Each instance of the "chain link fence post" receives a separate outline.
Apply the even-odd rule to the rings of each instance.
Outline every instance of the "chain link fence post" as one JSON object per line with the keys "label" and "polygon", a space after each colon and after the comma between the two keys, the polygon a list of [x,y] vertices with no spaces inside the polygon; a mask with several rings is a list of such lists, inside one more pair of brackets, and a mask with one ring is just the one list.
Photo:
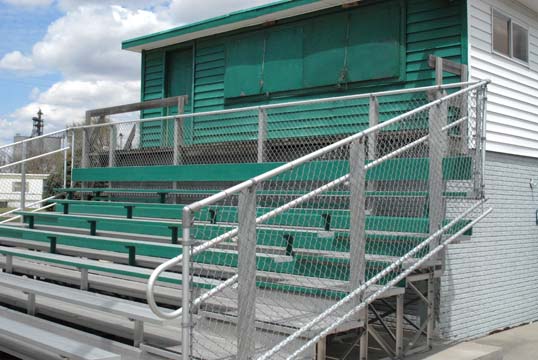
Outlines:
{"label": "chain link fence post", "polygon": [[183,232],[182,247],[182,253],[183,257],[182,262],[182,341],[182,356],[183,360],[190,360],[191,356],[192,344],[191,301],[191,295],[190,284],[191,280],[190,271],[190,258],[192,247],[190,232],[192,224],[193,215],[188,207],[183,208],[182,225]]}
{"label": "chain link fence post", "polygon": [[[21,193],[20,198],[20,210],[24,212],[26,205],[26,193],[27,189],[26,182],[26,172],[27,166],[26,162],[27,154],[27,142],[23,142],[22,144],[21,157],[21,185],[20,189]],[[21,222],[24,222],[24,220],[21,216]]]}
{"label": "chain link fence post", "polygon": [[257,151],[257,162],[262,163],[266,161],[266,149],[265,149],[267,138],[267,111],[261,107],[258,111],[258,128]]}
{"label": "chain link fence post", "polygon": [[237,360],[248,360],[253,359],[255,351],[255,334],[256,328],[255,324],[256,316],[256,243],[256,184],[242,191],[239,195],[238,218],[238,237],[239,241],[238,264],[238,324],[237,333],[238,339]]}

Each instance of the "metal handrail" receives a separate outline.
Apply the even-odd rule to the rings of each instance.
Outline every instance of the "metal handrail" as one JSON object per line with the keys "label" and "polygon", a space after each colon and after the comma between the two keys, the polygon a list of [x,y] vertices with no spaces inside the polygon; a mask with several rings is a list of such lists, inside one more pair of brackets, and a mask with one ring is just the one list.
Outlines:
{"label": "metal handrail", "polygon": [[[355,298],[360,295],[371,286],[374,285],[431,243],[435,239],[442,235],[458,221],[462,219],[487,201],[487,199],[478,202],[448,224],[437,231],[412,250],[359,287],[311,321],[281,342],[270,350],[260,356],[257,360],[267,360],[294,340],[303,334],[342,306],[350,302]],[[350,317],[378,298],[391,287],[397,284],[443,249],[458,238],[484,218],[494,210],[490,208],[481,214],[434,248],[423,257],[363,301],[333,323],[319,334],[311,339],[295,352],[286,359],[292,359],[296,357]]]}
{"label": "metal handrail", "polygon": [[[187,237],[184,232],[183,241],[189,242],[190,220],[191,214],[204,207],[212,204],[261,182],[274,177],[327,153],[339,147],[343,146],[405,119],[451,99],[459,95],[488,84],[490,80],[486,80],[429,103],[392,119],[341,140],[307,155],[234,186],[209,197],[184,207],[183,214],[184,223],[183,228],[187,233]],[[174,319],[182,314],[182,308],[166,313],[161,311],[156,304],[153,293],[155,284],[161,274],[168,269],[178,264],[184,259],[208,249],[238,234],[238,227],[192,249],[188,255],[182,254],[159,265],[152,273],[149,279],[146,292],[148,305],[156,315],[165,319]],[[299,204],[348,180],[349,173],[320,187],[300,197],[257,218],[255,223],[259,224]],[[428,140],[429,134],[410,144],[366,165],[365,170],[372,168],[410,148]],[[446,126],[441,130],[446,131],[467,119],[464,117]]]}
{"label": "metal handrail", "polygon": [[17,145],[20,145],[24,143],[30,142],[44,138],[53,136],[54,135],[63,133],[68,131],[70,129],[61,129],[63,130],[59,130],[42,135],[25,139],[20,141],[14,142],[6,145],[0,146],[0,150],[6,148]]}
{"label": "metal handrail", "polygon": [[66,147],[59,149],[43,154],[28,158],[8,164],[0,166],[0,170],[6,168],[20,164],[21,164],[35,160],[52,155],[58,153],[67,151],[71,149],[70,147]]}

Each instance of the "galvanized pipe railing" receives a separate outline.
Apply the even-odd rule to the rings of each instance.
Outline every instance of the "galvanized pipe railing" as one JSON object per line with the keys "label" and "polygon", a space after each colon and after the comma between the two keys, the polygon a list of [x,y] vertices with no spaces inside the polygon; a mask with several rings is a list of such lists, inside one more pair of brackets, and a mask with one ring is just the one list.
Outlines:
{"label": "galvanized pipe railing", "polygon": [[[449,100],[460,95],[471,91],[487,84],[490,81],[482,81],[462,90],[456,92],[400,115],[392,119],[341,140],[307,155],[213,195],[185,207],[183,211],[183,238],[184,246],[182,254],[165,262],[156,268],[150,277],[147,288],[147,294],[148,304],[155,314],[166,319],[172,319],[184,314],[181,308],[175,311],[166,313],[158,308],[153,295],[155,285],[160,275],[167,270],[183,261],[183,264],[188,263],[186,256],[192,256],[211,248],[237,235],[238,228],[233,229],[194,248],[190,247],[190,223],[193,213],[205,206],[211,205],[254,185],[274,177],[321,156],[335,149],[372,134],[394,124]],[[296,206],[313,197],[333,188],[349,179],[349,173],[324,185],[257,218],[255,223],[260,224],[281,213]],[[427,140],[429,134],[409,144],[366,165],[365,170],[372,168]],[[447,131],[468,119],[464,117],[450,124],[443,127],[443,131]],[[188,280],[184,279],[182,286],[184,288],[188,286]]]}
{"label": "galvanized pipe railing", "polygon": [[[432,235],[427,239],[401,258],[383,270],[374,277],[352,292],[290,336],[276,346],[259,357],[258,360],[267,360],[318,323],[343,306],[359,296],[363,293],[370,287],[378,282],[384,277],[389,274],[431,243],[445,232],[458,221],[462,219],[487,201],[487,199],[478,202],[444,227]],[[377,299],[389,289],[397,284],[425,263],[491,213],[493,209],[489,208],[448,238],[438,245],[426,255],[405,270],[381,288],[364,300],[358,305],[336,320],[329,326],[311,339],[286,359],[294,359],[355,314]]]}

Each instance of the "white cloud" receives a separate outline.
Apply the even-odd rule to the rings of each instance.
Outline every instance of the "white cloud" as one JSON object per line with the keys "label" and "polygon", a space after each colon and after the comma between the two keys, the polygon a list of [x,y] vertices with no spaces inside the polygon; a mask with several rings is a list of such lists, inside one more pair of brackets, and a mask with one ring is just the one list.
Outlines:
{"label": "white cloud", "polygon": [[69,80],[56,83],[46,91],[37,93],[34,89],[35,100],[16,111],[8,117],[0,120],[0,143],[10,143],[16,133],[30,134],[32,126],[31,119],[41,107],[44,114],[45,124],[45,133],[64,128],[68,124],[83,121],[85,117],[85,110],[135,102],[139,100],[140,86],[138,81],[125,81],[121,82],[109,80],[90,81]]}
{"label": "white cloud", "polygon": [[175,22],[176,26],[190,23],[229,13],[237,10],[250,8],[276,1],[274,0],[207,0],[203,1],[189,0],[172,0],[168,8],[160,12],[160,15],[167,20]]}
{"label": "white cloud", "polygon": [[4,0],[0,1],[11,5],[23,7],[43,7],[48,6],[52,4],[53,0]]}
{"label": "white cloud", "polygon": [[0,69],[12,71],[17,72],[29,72],[34,70],[34,66],[32,58],[24,55],[19,51],[13,51],[3,56],[0,60]]}
{"label": "white cloud", "polygon": [[80,7],[68,13],[50,25],[44,38],[34,45],[31,57],[36,67],[43,69],[61,71],[66,79],[85,79],[89,80],[104,79],[130,80],[139,77],[139,55],[121,50],[121,41],[128,38],[168,28],[170,24],[158,19],[155,13],[143,10],[132,10],[116,6],[97,6],[89,5]]}
{"label": "white cloud", "polygon": [[[45,132],[62,128],[66,125],[83,119],[85,110],[139,101],[140,55],[121,50],[121,42],[124,40],[242,9],[267,3],[273,0],[120,0],[111,1],[103,0],[57,0],[58,7],[66,14],[48,26],[45,37],[33,46],[31,53],[23,54],[19,51],[14,51],[4,56],[0,61],[0,69],[22,73],[26,71],[34,74],[39,71],[60,72],[64,79],[45,90],[33,89],[29,96],[31,102],[0,121],[0,142],[11,142],[14,133],[30,134],[31,129],[31,119],[40,107],[45,114]],[[40,0],[33,0],[37,4]]]}

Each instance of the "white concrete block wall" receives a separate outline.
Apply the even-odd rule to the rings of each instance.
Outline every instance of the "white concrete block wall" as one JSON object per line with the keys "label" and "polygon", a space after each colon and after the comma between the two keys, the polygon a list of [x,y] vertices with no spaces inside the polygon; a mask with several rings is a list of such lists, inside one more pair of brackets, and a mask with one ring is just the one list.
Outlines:
{"label": "white concrete block wall", "polygon": [[[486,196],[490,199],[488,206],[494,207],[494,212],[474,228],[472,240],[464,243],[451,245],[447,253],[446,271],[441,280],[440,329],[442,337],[452,340],[460,340],[482,336],[495,330],[513,326],[538,319],[538,225],[536,225],[536,212],[538,208],[538,159],[534,158],[488,152],[485,173],[486,187]],[[537,185],[533,191],[529,185],[530,179],[534,179]]]}

